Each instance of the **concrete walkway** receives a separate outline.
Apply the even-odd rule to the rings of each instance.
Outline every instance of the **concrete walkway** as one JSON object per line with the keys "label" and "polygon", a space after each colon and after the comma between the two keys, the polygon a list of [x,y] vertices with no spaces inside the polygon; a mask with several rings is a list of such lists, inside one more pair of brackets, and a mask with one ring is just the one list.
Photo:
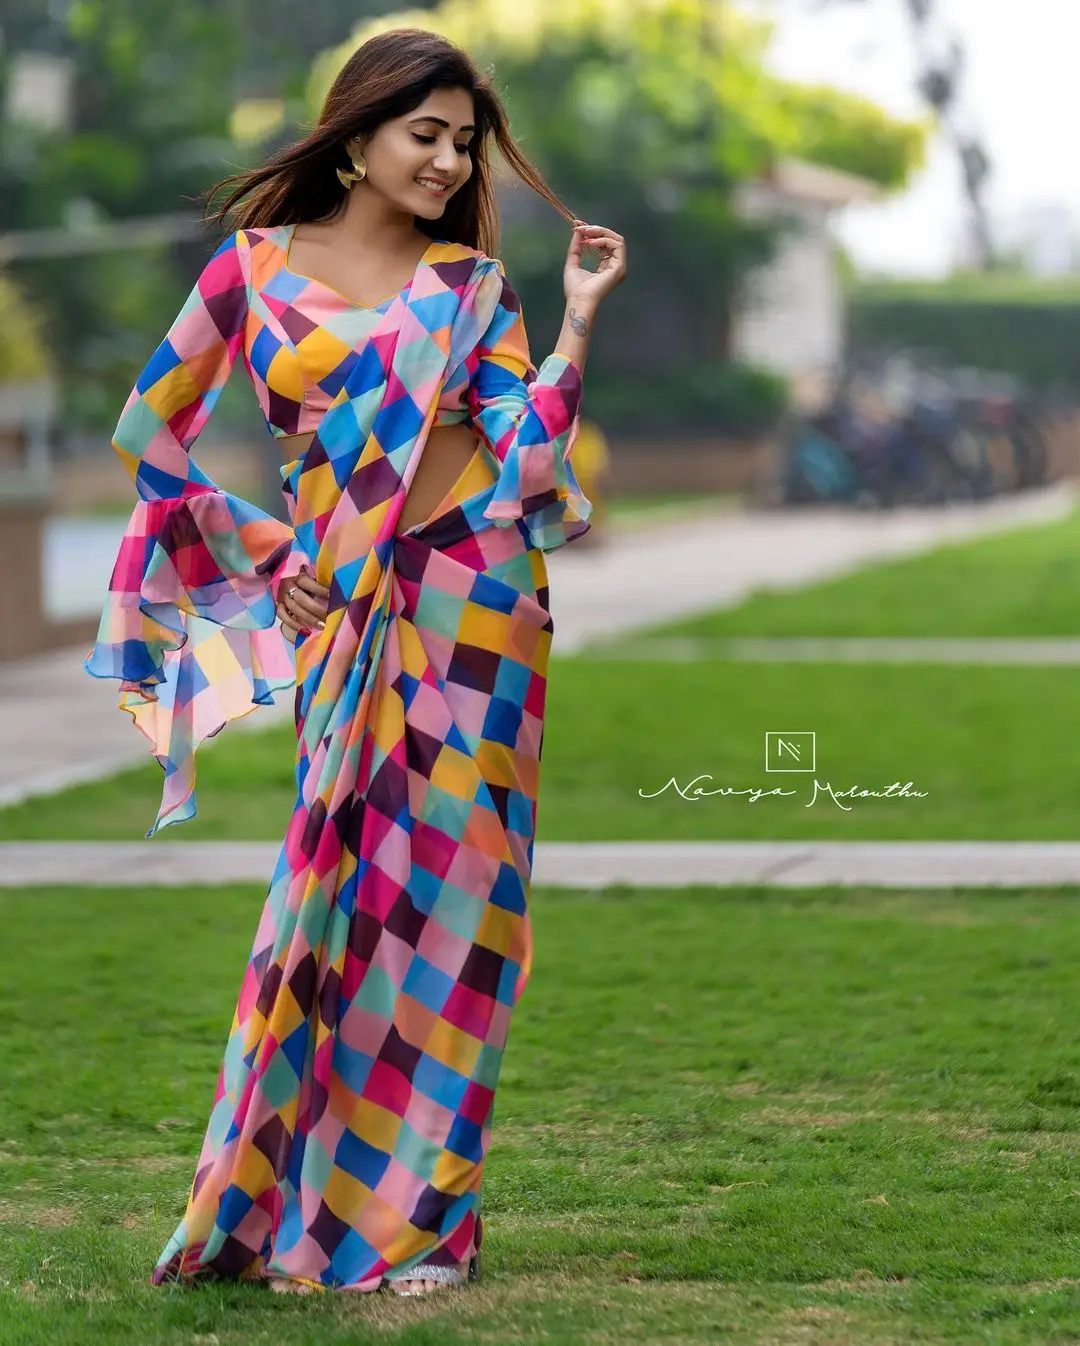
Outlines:
{"label": "concrete walkway", "polygon": [[712,660],[740,662],[814,662],[973,664],[1002,665],[1080,665],[1080,639],[1060,638],[718,638],[672,637],[665,639],[628,639],[586,651],[591,655],[618,660],[632,653],[634,659],[655,662],[694,662]]}
{"label": "concrete walkway", "polygon": [[867,513],[827,509],[804,512],[719,512],[715,518],[681,522],[631,535],[620,534],[608,547],[593,552],[568,546],[547,556],[555,627],[554,650],[566,654],[654,624],[738,604],[757,588],[796,589],[862,568],[869,563],[918,554],[945,543],[1056,521],[1071,511],[1077,495],[1072,485],[1064,484],[1040,491],[976,504]]}
{"label": "concrete walkway", "polygon": [[[942,543],[1060,519],[1074,506],[1074,488],[1064,484],[1022,496],[944,509],[905,509],[885,514],[830,510],[790,513],[716,511],[714,515],[614,535],[608,546],[595,550],[567,546],[547,556],[555,625],[554,652],[570,654],[594,642],[676,617],[732,605],[763,584],[794,589],[884,558],[915,554]],[[0,666],[0,806],[60,789],[68,784],[105,777],[126,765],[146,760],[145,740],[116,707],[115,683],[94,681],[82,671],[83,648]],[[285,695],[275,710],[259,709],[235,726],[258,730],[291,712],[291,696]]]}
{"label": "concrete walkway", "polygon": [[[594,890],[610,885],[670,888],[692,884],[721,886],[758,884],[791,888],[862,885],[895,888],[1080,886],[1080,843],[945,842],[911,843],[766,842],[762,843],[610,843],[536,843],[533,875],[535,885]],[[0,889],[60,883],[115,887],[186,886],[248,882],[268,884],[279,849],[278,842],[169,842],[158,839],[151,842],[9,843],[0,846]]]}

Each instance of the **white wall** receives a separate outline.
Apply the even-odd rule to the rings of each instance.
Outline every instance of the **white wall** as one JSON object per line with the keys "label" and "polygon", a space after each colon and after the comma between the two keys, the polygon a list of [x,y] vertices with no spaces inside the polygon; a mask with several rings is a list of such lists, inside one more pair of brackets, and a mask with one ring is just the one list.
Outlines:
{"label": "white wall", "polygon": [[757,183],[744,191],[741,205],[747,217],[762,218],[781,212],[792,219],[792,226],[781,241],[775,260],[755,274],[733,329],[733,354],[738,358],[792,377],[801,401],[804,388],[815,391],[820,381],[834,372],[844,355],[845,307],[834,242],[829,227],[830,211],[827,206],[788,199],[772,188]]}

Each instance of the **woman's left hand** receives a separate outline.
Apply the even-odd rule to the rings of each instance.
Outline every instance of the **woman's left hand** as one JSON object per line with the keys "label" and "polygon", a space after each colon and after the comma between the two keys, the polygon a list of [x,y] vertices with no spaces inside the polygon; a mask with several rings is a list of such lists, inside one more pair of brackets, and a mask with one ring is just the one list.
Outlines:
{"label": "woman's left hand", "polygon": [[297,633],[310,634],[313,628],[322,629],[325,624],[329,594],[328,589],[319,583],[309,571],[306,565],[300,571],[284,590],[277,604],[277,615],[281,623],[282,632],[291,643],[295,643]]}
{"label": "woman's left hand", "polygon": [[[622,236],[607,228],[575,221],[575,229],[571,239],[564,268],[564,291],[567,301],[582,302],[596,305],[624,280],[627,270],[625,241]],[[597,271],[586,270],[580,263],[584,246],[594,247],[601,254]]]}

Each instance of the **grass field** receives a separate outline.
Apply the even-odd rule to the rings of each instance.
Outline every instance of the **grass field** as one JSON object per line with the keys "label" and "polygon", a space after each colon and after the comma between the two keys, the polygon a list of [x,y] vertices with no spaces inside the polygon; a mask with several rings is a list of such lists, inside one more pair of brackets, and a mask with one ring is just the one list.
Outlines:
{"label": "grass field", "polygon": [[257,1286],[149,1287],[147,1275],[181,1214],[262,894],[256,887],[159,893],[58,889],[0,893],[0,1013],[0,1343],[22,1346],[211,1343],[221,1346],[395,1342],[717,1342],[882,1346],[886,1343],[1062,1343],[1080,1338],[1080,1046],[1074,1026],[1080,1013],[1080,894],[745,890],[532,895],[537,951],[534,975],[514,1015],[485,1177],[487,1281],[435,1303],[362,1296],[278,1297]]}
{"label": "grass field", "polygon": [[[538,822],[539,840],[690,839],[955,839],[1072,840],[1080,836],[1080,759],[1073,746],[1080,734],[1080,681],[1069,667],[1027,668],[616,662],[581,658],[554,661],[550,678]],[[227,732],[200,755],[199,817],[164,837],[279,839],[292,808],[292,737],[287,725],[264,734]],[[150,760],[135,772],[0,811],[0,839],[139,839],[155,816],[162,773]],[[911,781],[926,799],[813,799],[813,776],[765,773],[765,732],[813,729],[817,736],[817,779],[838,791],[855,787],[877,790]],[[673,777],[683,788],[705,773],[702,789],[790,789],[793,796],[681,798],[672,788],[651,799]]]}
{"label": "grass field", "polygon": [[736,608],[650,628],[648,636],[671,634],[702,637],[971,637],[1080,636],[1080,510],[1061,521],[1019,528],[1001,535],[952,544],[917,557],[879,563],[859,572],[791,592],[759,592]]}
{"label": "grass field", "polygon": [[607,521],[616,528],[636,527],[723,510],[736,510],[741,508],[743,496],[736,492],[673,492],[642,495],[618,495],[605,497],[603,507]]}

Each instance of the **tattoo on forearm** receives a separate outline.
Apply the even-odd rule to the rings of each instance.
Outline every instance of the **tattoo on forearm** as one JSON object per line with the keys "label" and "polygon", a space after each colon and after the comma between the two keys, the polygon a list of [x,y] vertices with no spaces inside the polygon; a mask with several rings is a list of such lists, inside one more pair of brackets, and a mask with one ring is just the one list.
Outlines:
{"label": "tattoo on forearm", "polygon": [[568,319],[572,330],[579,336],[584,337],[587,333],[587,324],[584,318],[577,315],[572,307],[569,310]]}

